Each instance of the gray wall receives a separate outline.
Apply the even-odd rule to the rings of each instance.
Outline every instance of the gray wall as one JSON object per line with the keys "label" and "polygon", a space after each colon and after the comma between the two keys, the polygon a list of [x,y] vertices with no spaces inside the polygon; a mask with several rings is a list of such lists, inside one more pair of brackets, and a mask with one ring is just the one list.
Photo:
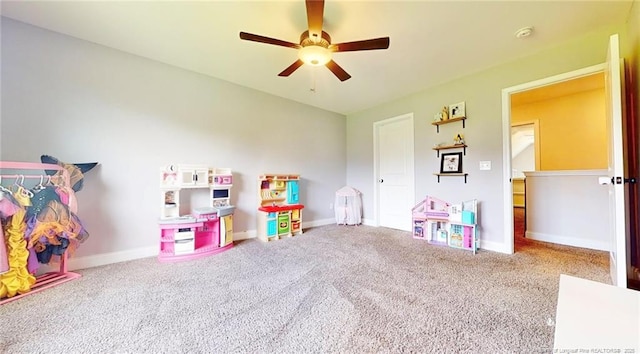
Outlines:
{"label": "gray wall", "polygon": [[[624,26],[619,28],[611,28],[588,34],[560,47],[452,81],[424,91],[347,116],[347,184],[363,192],[364,219],[373,220],[373,214],[373,123],[382,120],[410,112],[414,112],[416,202],[429,195],[454,202],[472,199],[479,199],[480,229],[483,247],[508,252],[503,244],[505,213],[503,199],[504,192],[501,91],[505,88],[605,62],[609,34],[620,33],[624,44]],[[433,174],[439,171],[439,160],[431,147],[438,142],[451,142],[456,132],[464,133],[465,141],[469,146],[463,160],[464,171],[469,173],[467,185],[461,177],[443,178],[439,184]],[[434,116],[444,105],[466,101],[466,129],[459,122],[441,126],[439,135],[431,123]],[[492,161],[492,171],[479,171],[479,161]]]}
{"label": "gray wall", "polygon": [[[203,164],[210,166],[231,168],[234,172],[233,203],[237,208],[233,230],[238,233],[256,230],[257,176],[262,173],[301,173],[301,201],[304,205],[303,222],[321,223],[333,220],[333,211],[329,209],[336,190],[345,185],[346,167],[346,125],[344,116],[297,103],[253,90],[8,19],[2,17],[2,108],[0,160],[38,162],[41,154],[50,154],[68,162],[98,161],[100,165],[86,175],[84,189],[78,193],[79,215],[92,236],[79,249],[76,257],[123,252],[144,248],[148,251],[158,248],[159,186],[159,167],[172,163]],[[187,202],[207,205],[206,191],[192,192]]]}
{"label": "gray wall", "polygon": [[[327,205],[333,201],[335,190],[346,184],[363,191],[364,219],[373,219],[373,122],[412,112],[415,118],[416,202],[428,194],[453,201],[477,198],[480,202],[482,239],[500,249],[504,225],[502,151],[501,89],[603,62],[609,34],[618,32],[622,35],[623,54],[630,52],[623,27],[598,31],[551,50],[440,85],[348,116],[345,124],[344,117],[218,80],[2,18],[2,90],[0,159],[5,160],[37,161],[41,154],[48,153],[68,161],[99,161],[102,165],[88,174],[84,190],[79,193],[80,215],[93,236],[79,250],[78,256],[120,252],[141,247],[157,247],[158,168],[168,163],[198,163],[234,169],[233,200],[237,208],[235,231],[255,230],[256,176],[264,172],[300,173],[303,177],[302,201],[306,204],[304,218],[322,223],[334,218]],[[464,160],[465,170],[470,174],[468,184],[457,178],[444,179],[438,184],[432,173],[439,169],[439,161],[431,148],[433,144],[450,140],[457,131],[463,132],[469,147]],[[464,130],[458,123],[442,126],[439,135],[430,123],[434,114],[444,105],[466,100],[467,124]],[[492,171],[478,171],[480,160],[492,160]]]}

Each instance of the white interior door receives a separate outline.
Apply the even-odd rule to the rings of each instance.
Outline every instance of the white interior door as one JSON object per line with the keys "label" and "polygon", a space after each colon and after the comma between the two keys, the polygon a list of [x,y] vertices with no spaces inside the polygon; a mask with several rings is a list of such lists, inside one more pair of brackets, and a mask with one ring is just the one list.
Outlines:
{"label": "white interior door", "polygon": [[414,205],[414,151],[413,115],[409,114],[374,123],[374,157],[376,202],[375,200],[377,225],[392,228],[409,231],[411,230],[411,209]]}
{"label": "white interior door", "polygon": [[617,34],[610,37],[605,74],[605,78],[607,117],[607,123],[609,138],[608,174],[607,178],[609,193],[610,230],[611,238],[610,261],[610,272],[613,284],[620,287],[627,287],[626,240],[627,221],[625,208],[626,200],[624,179],[625,175],[623,129],[622,104],[622,92],[623,74],[619,51],[619,40]]}

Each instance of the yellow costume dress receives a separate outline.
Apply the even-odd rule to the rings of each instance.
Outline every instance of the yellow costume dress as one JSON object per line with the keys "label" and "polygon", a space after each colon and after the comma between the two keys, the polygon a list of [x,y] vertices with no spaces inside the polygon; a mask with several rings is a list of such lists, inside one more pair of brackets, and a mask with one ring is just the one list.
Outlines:
{"label": "yellow costume dress", "polygon": [[28,192],[23,187],[19,186],[13,196],[19,204],[20,208],[9,218],[5,230],[5,234],[9,265],[9,271],[0,275],[0,298],[8,297],[12,297],[18,294],[23,294],[30,291],[32,285],[36,283],[36,278],[27,271],[27,261],[29,254],[25,237],[25,231],[26,227],[25,218],[25,208],[31,204],[30,198]]}

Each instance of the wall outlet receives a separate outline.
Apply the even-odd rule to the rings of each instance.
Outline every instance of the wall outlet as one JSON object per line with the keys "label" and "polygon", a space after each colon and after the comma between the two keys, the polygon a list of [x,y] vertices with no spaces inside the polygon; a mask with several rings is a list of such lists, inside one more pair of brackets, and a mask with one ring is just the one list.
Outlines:
{"label": "wall outlet", "polygon": [[480,161],[479,164],[479,169],[482,170],[491,170],[491,161]]}
{"label": "wall outlet", "polygon": [[333,210],[333,203],[329,203],[329,209],[332,210]]}

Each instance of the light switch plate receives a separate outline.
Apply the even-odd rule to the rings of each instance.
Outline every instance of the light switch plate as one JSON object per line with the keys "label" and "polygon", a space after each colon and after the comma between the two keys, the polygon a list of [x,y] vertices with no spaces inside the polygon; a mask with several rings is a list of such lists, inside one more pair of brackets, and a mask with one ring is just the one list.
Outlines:
{"label": "light switch plate", "polygon": [[479,169],[482,170],[491,170],[491,161],[480,161],[479,164]]}

